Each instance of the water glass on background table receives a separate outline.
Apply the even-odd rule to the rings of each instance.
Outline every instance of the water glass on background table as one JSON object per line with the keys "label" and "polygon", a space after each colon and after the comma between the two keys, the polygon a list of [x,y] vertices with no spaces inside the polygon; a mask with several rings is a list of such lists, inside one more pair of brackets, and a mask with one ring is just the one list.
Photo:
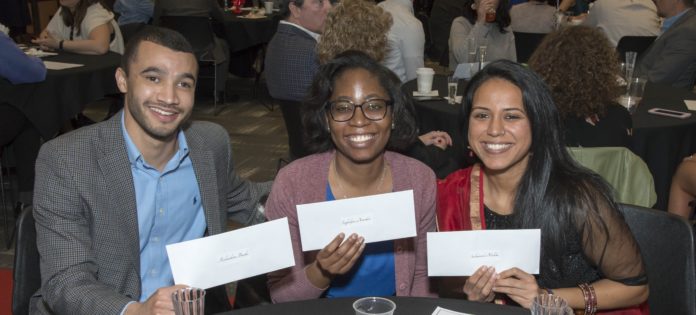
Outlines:
{"label": "water glass on background table", "polygon": [[456,104],[456,99],[458,84],[459,78],[456,77],[452,75],[448,76],[448,103],[451,104]]}
{"label": "water glass on background table", "polygon": [[357,300],[353,303],[353,307],[356,315],[392,315],[396,307],[395,303],[389,299],[378,297],[366,297]]}
{"label": "water glass on background table", "polygon": [[185,289],[180,289],[172,293],[172,299],[175,315],[204,315],[205,297],[205,290],[198,288],[183,288]]}
{"label": "water glass on background table", "polygon": [[573,313],[572,309],[568,306],[566,301],[562,298],[556,295],[546,294],[548,293],[543,293],[534,298],[530,309],[532,315],[572,315]]}
{"label": "water glass on background table", "polygon": [[630,82],[633,77],[637,55],[637,52],[633,51],[627,51],[625,54],[625,78],[627,82]]}
{"label": "water glass on background table", "polygon": [[640,77],[635,77],[628,80],[626,93],[619,98],[619,103],[628,109],[631,114],[635,113],[636,109],[642,98],[647,79]]}
{"label": "water glass on background table", "polygon": [[480,71],[484,66],[485,59],[486,55],[487,46],[486,43],[483,43],[483,45],[479,45],[478,50],[479,54],[478,63],[478,70]]}

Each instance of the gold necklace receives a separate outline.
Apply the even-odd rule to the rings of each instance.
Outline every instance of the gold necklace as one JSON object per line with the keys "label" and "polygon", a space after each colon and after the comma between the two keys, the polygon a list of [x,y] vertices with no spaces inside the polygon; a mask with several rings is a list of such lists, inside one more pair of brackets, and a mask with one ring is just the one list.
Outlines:
{"label": "gold necklace", "polygon": [[[343,187],[341,183],[342,179],[338,173],[337,170],[336,166],[335,157],[332,161],[332,165],[334,173],[338,187],[343,193],[343,199],[347,199],[349,197],[345,194],[347,190]],[[387,163],[388,162],[384,161],[382,172],[378,185],[376,187],[377,192],[382,187],[386,172],[387,172],[387,166],[386,168]]]}

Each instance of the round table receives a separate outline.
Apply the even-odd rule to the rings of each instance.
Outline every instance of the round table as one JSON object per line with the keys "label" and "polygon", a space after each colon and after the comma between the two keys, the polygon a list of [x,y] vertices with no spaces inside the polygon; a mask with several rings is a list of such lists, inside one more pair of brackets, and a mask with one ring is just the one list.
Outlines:
{"label": "round table", "polygon": [[265,46],[271,39],[275,33],[280,19],[278,14],[267,15],[261,18],[243,18],[250,11],[243,11],[240,16],[228,11],[224,13],[224,25],[214,25],[217,34],[226,40],[229,47],[230,57],[229,71],[237,76],[246,77],[253,77],[257,75],[253,65],[259,55],[263,56]]}
{"label": "round table", "polygon": [[64,122],[81,112],[88,103],[102,98],[106,95],[119,93],[115,80],[115,71],[120,63],[121,55],[111,52],[104,55],[83,55],[61,52],[55,56],[44,57],[43,61],[49,61],[79,64],[84,66],[60,70],[48,70],[45,81],[35,83],[14,85],[5,80],[0,80],[0,103],[7,103],[21,110],[37,128],[44,139],[49,139],[55,136]]}
{"label": "round table", "polygon": [[[396,303],[395,315],[406,314],[418,314],[429,315],[439,306],[453,311],[462,312],[473,314],[493,314],[502,315],[529,314],[529,310],[523,308],[485,303],[470,302],[463,300],[432,298],[404,297],[386,297]],[[275,304],[246,308],[218,314],[233,315],[279,315],[312,314],[354,315],[355,313],[352,307],[353,302],[359,298],[341,298],[329,299],[324,298],[309,300]]]}
{"label": "round table", "polygon": [[[654,208],[666,210],[672,177],[678,165],[684,157],[696,152],[696,112],[690,118],[682,119],[653,115],[648,113],[649,109],[659,107],[678,111],[689,112],[683,100],[696,100],[696,94],[690,91],[676,88],[667,85],[648,82],[646,86],[643,99],[633,115],[633,143],[630,149],[644,160],[652,173],[658,198]],[[466,142],[460,129],[459,105],[450,105],[443,99],[424,101],[415,100],[415,105],[422,133],[434,130],[443,130],[449,132],[453,139],[452,156],[461,160],[466,152]],[[433,84],[433,88],[438,90],[440,96],[447,96],[447,78],[443,75],[436,75]],[[416,88],[416,79],[405,83],[401,89],[410,96]],[[458,95],[462,95],[467,82],[459,82]]]}
{"label": "round table", "polygon": [[249,19],[241,16],[248,14],[248,11],[243,11],[240,16],[229,12],[225,12],[224,30],[225,38],[229,46],[230,52],[237,52],[263,44],[268,43],[276,31],[280,18],[278,14],[268,15],[262,18]]}

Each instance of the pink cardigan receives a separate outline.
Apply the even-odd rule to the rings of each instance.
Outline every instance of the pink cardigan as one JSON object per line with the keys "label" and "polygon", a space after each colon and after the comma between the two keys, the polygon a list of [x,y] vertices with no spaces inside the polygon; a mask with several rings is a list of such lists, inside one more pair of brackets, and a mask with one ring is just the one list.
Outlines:
{"label": "pink cardigan", "polygon": [[[284,217],[288,218],[296,266],[268,274],[268,283],[272,299],[274,303],[317,298],[323,294],[324,290],[316,287],[306,278],[304,267],[314,261],[317,251],[302,253],[295,205],[325,201],[329,165],[333,155],[333,151],[313,155],[297,160],[280,170],[276,178],[266,206],[266,216],[270,220]],[[430,282],[427,275],[427,264],[426,233],[435,231],[435,214],[436,180],[433,171],[419,161],[388,151],[385,155],[393,174],[393,191],[401,191],[413,189],[414,195],[417,234],[415,238],[400,239],[394,241],[396,293],[399,296],[435,296],[430,287]]]}

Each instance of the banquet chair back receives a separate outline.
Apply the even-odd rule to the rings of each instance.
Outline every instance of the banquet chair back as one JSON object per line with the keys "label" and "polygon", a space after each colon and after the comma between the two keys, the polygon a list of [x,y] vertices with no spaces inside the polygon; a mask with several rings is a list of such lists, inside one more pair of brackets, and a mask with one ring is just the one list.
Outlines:
{"label": "banquet chair back", "polygon": [[301,103],[296,101],[280,100],[276,100],[280,106],[288,135],[288,141],[290,156],[290,161],[309,155],[308,151],[305,144],[305,138],[301,114]]}
{"label": "banquet chair back", "polygon": [[655,36],[623,36],[617,44],[617,51],[619,55],[619,59],[622,63],[625,59],[625,53],[628,51],[633,51],[637,52],[637,60],[640,60],[642,55],[649,47],[653,43],[657,37]]}
{"label": "banquet chair back", "polygon": [[655,203],[657,199],[653,177],[644,161],[639,157],[625,147],[569,147],[568,150],[575,160],[583,166],[597,173],[605,179],[615,190],[617,201],[624,203],[633,204],[646,207],[652,207]]}
{"label": "banquet chair back", "polygon": [[16,234],[17,232],[14,260],[13,281],[12,311],[14,315],[24,315],[29,313],[29,305],[32,295],[41,287],[40,267],[39,254],[37,249],[35,223],[32,207],[29,207],[23,210],[17,219]]}
{"label": "banquet chair back", "polygon": [[[217,61],[213,52],[215,45],[215,35],[209,17],[195,16],[161,16],[158,22],[158,26],[164,27],[179,32],[191,44],[199,64],[199,78],[211,78],[214,80],[213,89],[213,97],[215,105],[217,105],[218,99],[217,90],[218,80],[225,80],[226,78],[217,78],[216,65],[220,66],[224,64]],[[204,74],[212,72],[211,76]],[[223,93],[223,98],[222,102],[224,103],[224,90]]]}
{"label": "banquet chair back", "polygon": [[516,53],[517,57],[517,62],[522,63],[526,63],[539,45],[543,39],[547,34],[545,33],[536,33],[516,32],[512,32],[514,33]]}
{"label": "banquet chair back", "polygon": [[687,221],[680,217],[664,211],[650,209],[632,205],[621,204],[620,209],[639,246],[645,267],[649,285],[649,295],[648,302],[651,314],[696,314],[696,267],[694,263],[694,237],[692,227]]}

